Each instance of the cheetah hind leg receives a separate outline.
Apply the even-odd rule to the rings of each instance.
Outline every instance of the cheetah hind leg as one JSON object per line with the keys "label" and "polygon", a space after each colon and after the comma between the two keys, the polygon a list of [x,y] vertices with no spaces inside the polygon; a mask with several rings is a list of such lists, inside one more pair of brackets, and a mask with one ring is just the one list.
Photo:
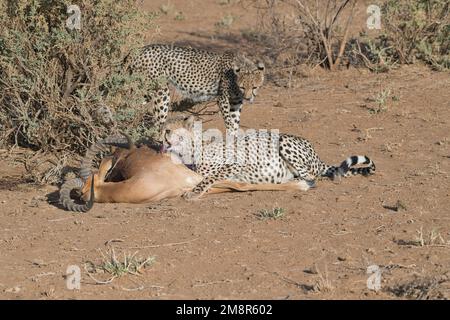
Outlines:
{"label": "cheetah hind leg", "polygon": [[311,188],[315,188],[316,186],[315,180],[307,180],[300,178],[296,178],[292,181],[295,182],[296,182],[297,186],[300,190],[305,191],[309,190]]}
{"label": "cheetah hind leg", "polygon": [[305,166],[301,164],[297,163],[296,165],[294,161],[292,163],[288,162],[288,166],[292,168],[295,173],[295,178],[292,180],[297,182],[300,190],[307,191],[308,189],[316,187],[315,181],[315,177],[310,174]]}
{"label": "cheetah hind leg", "polygon": [[316,187],[315,181],[316,177],[310,173],[307,167],[301,162],[295,160],[292,154],[285,153],[283,149],[280,148],[280,153],[282,157],[286,162],[287,166],[293,171],[295,178],[292,180],[298,182],[298,186],[300,190],[307,191],[308,189]]}

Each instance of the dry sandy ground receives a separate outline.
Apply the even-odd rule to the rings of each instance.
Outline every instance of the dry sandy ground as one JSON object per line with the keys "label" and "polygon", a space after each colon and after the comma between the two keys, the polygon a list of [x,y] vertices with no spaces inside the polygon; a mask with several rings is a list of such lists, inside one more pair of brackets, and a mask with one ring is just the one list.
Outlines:
{"label": "dry sandy ground", "polygon": [[[261,91],[255,103],[244,107],[242,122],[243,128],[276,128],[283,132],[301,135],[311,140],[324,161],[337,164],[351,154],[367,154],[377,165],[377,173],[369,178],[354,177],[336,182],[320,181],[317,187],[307,192],[268,192],[238,193],[210,196],[196,203],[174,199],[151,205],[97,204],[89,214],[75,214],[64,211],[51,203],[58,188],[51,186],[42,187],[16,182],[22,171],[3,159],[0,170],[0,298],[5,299],[146,299],[150,298],[169,299],[381,299],[404,298],[450,298],[450,179],[450,78],[448,73],[433,72],[425,67],[411,66],[380,75],[353,69],[331,73],[317,70],[306,78],[298,79],[291,89],[277,87],[269,81]],[[219,5],[217,1],[170,1],[174,10],[159,21],[161,31],[156,40],[193,42],[217,48],[233,46],[223,41],[194,34],[215,34],[215,23],[229,12],[239,17],[229,32],[250,24],[254,16],[239,15],[239,4]],[[112,247],[121,261],[125,253],[154,258],[153,264],[144,269],[141,275],[125,275],[107,284],[96,284],[84,269],[86,263],[102,264],[102,254],[108,255]],[[71,264],[81,267],[81,290],[67,290],[65,277],[66,270]],[[367,267],[378,265],[381,271],[381,290],[376,292],[367,288]],[[378,105],[370,99],[384,90],[391,92],[385,104],[386,110],[376,114],[369,112]],[[281,218],[262,220],[257,217],[258,211],[281,207],[285,212]],[[223,128],[221,115],[204,115],[205,127]],[[167,1],[146,1],[145,9],[157,9]],[[186,19],[174,20],[175,11],[182,11]],[[95,273],[95,278],[105,280],[108,274]]]}

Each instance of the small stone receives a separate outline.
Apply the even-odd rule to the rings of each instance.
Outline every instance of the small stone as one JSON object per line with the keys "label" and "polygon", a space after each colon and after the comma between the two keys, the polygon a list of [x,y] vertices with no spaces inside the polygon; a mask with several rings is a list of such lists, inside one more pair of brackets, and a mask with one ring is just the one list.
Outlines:
{"label": "small stone", "polygon": [[305,273],[312,274],[318,274],[318,271],[316,265],[313,265],[313,266],[309,268],[304,270]]}
{"label": "small stone", "polygon": [[41,259],[35,259],[31,261],[32,264],[40,267],[41,266],[46,266],[47,264]]}

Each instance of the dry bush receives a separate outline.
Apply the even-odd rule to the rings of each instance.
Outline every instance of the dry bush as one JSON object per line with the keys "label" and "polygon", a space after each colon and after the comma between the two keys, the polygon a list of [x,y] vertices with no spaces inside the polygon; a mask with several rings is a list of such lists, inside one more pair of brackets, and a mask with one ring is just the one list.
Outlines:
{"label": "dry bush", "polygon": [[[152,14],[145,13],[139,8],[140,4],[135,0],[116,1],[112,0],[45,0],[25,1],[7,0],[0,2],[0,19],[2,26],[0,30],[0,145],[8,147],[16,145],[38,151],[44,155],[54,154],[59,159],[71,158],[75,154],[81,154],[92,142],[117,130],[129,131],[134,137],[150,134],[151,125],[142,101],[149,84],[139,76],[131,76],[127,70],[125,56],[135,54],[134,48],[141,47],[153,19]],[[71,14],[66,12],[70,4],[77,4],[81,10],[81,30],[66,28],[66,21]]]}
{"label": "dry bush", "polygon": [[254,0],[249,1],[258,12],[257,24],[253,30],[243,32],[244,38],[252,42],[257,47],[262,48],[260,55],[265,56],[267,65],[271,66],[272,78],[287,78],[289,87],[292,77],[303,73],[301,65],[315,66],[319,65],[334,71],[340,64],[346,45],[356,0],[329,0],[320,2],[316,0]]}
{"label": "dry bush", "polygon": [[424,61],[437,70],[449,69],[450,63],[450,26],[449,9],[450,3],[446,0],[387,0],[380,4],[382,27],[378,35],[371,33],[371,37],[363,32],[356,38],[348,39],[356,1],[348,0],[248,0],[258,12],[257,24],[253,30],[243,32],[243,36],[254,44],[255,48],[260,48],[260,54],[265,56],[275,79],[280,75],[290,79],[301,72],[298,65],[321,66],[334,71],[340,64],[346,63],[358,67],[365,67],[376,72],[384,72],[399,64],[413,63],[417,60]]}
{"label": "dry bush", "polygon": [[[305,1],[296,0],[295,8],[298,13],[298,19],[308,44],[309,57],[314,57],[314,61],[318,61],[326,66],[331,70],[335,70],[340,63],[346,47],[349,34],[349,28],[351,24],[356,3],[354,0],[328,0],[325,5],[316,1],[310,5]],[[346,8],[349,9],[347,13]]]}
{"label": "dry bush", "polygon": [[374,38],[370,38],[365,35],[361,35],[360,39],[354,39],[352,49],[353,55],[364,65],[374,71],[386,71],[396,64],[411,64],[419,60],[429,64],[433,69],[440,70],[450,69],[450,3],[446,0],[388,0],[381,6],[382,34]]}
{"label": "dry bush", "polygon": [[415,59],[423,60],[438,69],[443,68],[450,69],[450,2],[447,0],[422,0],[408,1],[404,0],[398,1],[388,0],[382,7],[382,14],[385,32],[383,36],[389,40],[392,45],[393,55],[398,59],[400,63],[414,63]]}
{"label": "dry bush", "polygon": [[402,283],[395,285],[387,287],[384,291],[392,294],[398,297],[417,300],[448,300],[448,291],[445,287],[449,280],[448,274],[444,274],[442,275],[431,276],[421,277],[415,274],[414,278]]}

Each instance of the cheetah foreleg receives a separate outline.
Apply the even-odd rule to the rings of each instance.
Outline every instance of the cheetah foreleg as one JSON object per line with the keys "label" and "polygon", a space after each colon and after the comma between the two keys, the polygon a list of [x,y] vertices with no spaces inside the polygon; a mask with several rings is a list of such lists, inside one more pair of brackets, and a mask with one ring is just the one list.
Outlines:
{"label": "cheetah foreleg", "polygon": [[224,119],[226,129],[230,131],[229,132],[233,134],[237,132],[239,128],[240,118],[241,106],[243,105],[237,105],[231,106],[230,103],[229,99],[225,94],[218,99],[218,105]]}
{"label": "cheetah foreleg", "polygon": [[162,131],[165,123],[167,119],[169,109],[170,101],[170,91],[167,85],[164,85],[154,92],[152,96],[153,108],[154,117],[155,121],[159,134],[159,138],[162,142],[162,136],[163,132]]}
{"label": "cheetah foreleg", "polygon": [[237,169],[234,165],[224,165],[217,173],[207,176],[191,191],[184,194],[183,197],[186,200],[197,200],[213,186],[216,182],[226,180],[228,179],[236,173]]}
{"label": "cheetah foreleg", "polygon": [[241,112],[242,104],[238,104],[240,105],[232,105],[230,108],[229,117],[228,121],[227,128],[232,128],[229,130],[232,130],[232,133],[236,133],[239,129],[240,123],[240,116]]}

